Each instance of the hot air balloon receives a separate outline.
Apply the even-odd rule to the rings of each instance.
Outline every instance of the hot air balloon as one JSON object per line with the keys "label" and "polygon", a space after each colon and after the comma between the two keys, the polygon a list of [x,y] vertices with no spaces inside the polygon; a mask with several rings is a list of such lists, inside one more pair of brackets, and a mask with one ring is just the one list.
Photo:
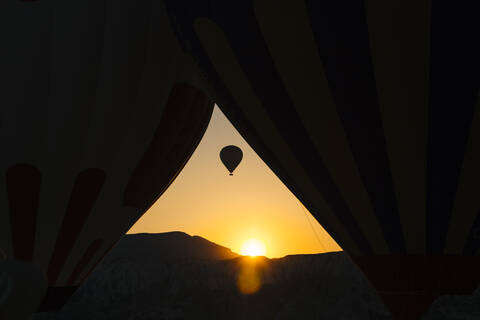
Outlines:
{"label": "hot air balloon", "polygon": [[222,162],[228,170],[231,173],[228,175],[232,176],[233,172],[240,163],[243,157],[243,155],[242,151],[239,147],[232,145],[228,145],[230,146],[225,146],[220,152],[220,157]]}
{"label": "hot air balloon", "polygon": [[471,293],[480,279],[480,199],[477,194],[480,177],[480,118],[478,114],[478,101],[480,82],[480,45],[475,40],[480,30],[479,3],[457,4],[428,1],[336,1],[294,0],[286,1],[260,0],[229,2],[217,0],[166,0],[167,9],[184,48],[194,56],[212,84],[219,108],[265,162],[354,260],[377,290],[397,319],[417,319],[440,294]]}
{"label": "hot air balloon", "polygon": [[48,279],[48,291],[39,311],[58,310],[107,252],[166,189],[188,160],[205,131],[213,109],[213,103],[202,88],[203,78],[197,72],[194,62],[182,52],[175,39],[162,2],[151,0],[112,1],[108,0],[38,1],[30,2],[7,0],[2,2],[0,13],[0,77],[2,84],[0,88],[0,176],[0,245],[11,259],[36,264]]}

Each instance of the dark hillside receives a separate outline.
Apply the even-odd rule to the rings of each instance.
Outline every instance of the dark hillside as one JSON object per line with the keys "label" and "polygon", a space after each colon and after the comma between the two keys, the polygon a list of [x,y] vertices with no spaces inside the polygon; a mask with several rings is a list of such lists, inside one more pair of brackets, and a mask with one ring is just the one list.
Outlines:
{"label": "dark hillside", "polygon": [[169,232],[167,233],[152,234],[146,233],[126,235],[112,250],[105,258],[105,261],[110,261],[119,258],[128,258],[133,260],[137,263],[151,263],[188,260],[219,260],[230,259],[240,256],[234,253],[229,249],[216,244],[198,236],[191,236],[182,232]]}
{"label": "dark hillside", "polygon": [[[36,314],[33,320],[150,320],[173,319],[247,319],[282,319],[361,320],[392,319],[373,290],[346,254],[340,252],[312,255],[294,255],[276,259],[241,257],[225,248],[199,237],[192,237],[180,231],[162,234],[147,234],[127,235],[107,256],[62,310],[56,314]],[[480,295],[470,296],[446,296],[439,298],[424,319],[446,320],[480,319]],[[240,288],[251,286],[258,289],[250,294],[242,294]]]}

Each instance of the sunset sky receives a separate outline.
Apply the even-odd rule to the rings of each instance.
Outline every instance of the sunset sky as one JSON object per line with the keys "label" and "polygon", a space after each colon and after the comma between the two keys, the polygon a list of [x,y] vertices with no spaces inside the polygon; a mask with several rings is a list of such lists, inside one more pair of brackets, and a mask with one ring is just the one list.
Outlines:
{"label": "sunset sky", "polygon": [[[257,155],[234,128],[216,106],[211,121],[202,141],[185,167],[169,188],[160,198],[127,233],[156,233],[172,231],[182,231],[192,235],[198,235],[240,253],[245,242],[250,239],[256,239],[263,242],[266,248],[266,256],[271,258],[280,257],[290,254],[315,253],[341,250],[335,242]],[[234,176],[229,176],[228,172],[219,159],[219,152],[224,146],[234,144],[243,150],[243,160],[234,172]]]}

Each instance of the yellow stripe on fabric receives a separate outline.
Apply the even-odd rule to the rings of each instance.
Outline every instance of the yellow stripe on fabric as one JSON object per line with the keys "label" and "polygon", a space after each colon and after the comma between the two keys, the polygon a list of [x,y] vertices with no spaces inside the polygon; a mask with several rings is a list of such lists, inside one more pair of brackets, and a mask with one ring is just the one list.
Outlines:
{"label": "yellow stripe on fabric", "polygon": [[314,204],[333,229],[341,238],[342,242],[350,253],[355,254],[360,254],[358,247],[348,234],[340,221],[334,214],[321,195],[312,183],[307,174],[295,158],[288,146],[282,139],[276,128],[265,111],[259,99],[256,95],[247,78],[228,43],[223,31],[211,21],[205,18],[199,18],[194,23],[196,33],[216,70],[234,99],[245,115],[256,129],[266,144],[270,146],[277,159],[285,169],[289,171],[289,175],[295,178],[307,196]]}
{"label": "yellow stripe on fabric", "polygon": [[426,162],[428,113],[430,13],[430,2],[422,0],[366,0],[365,5],[367,22],[369,31],[371,52],[377,86],[380,109],[382,117],[387,148],[401,222],[403,229],[407,254],[425,253],[426,247]]}
{"label": "yellow stripe on fabric", "polygon": [[470,131],[470,135],[465,154],[461,172],[456,196],[449,225],[446,242],[446,248],[445,250],[447,254],[457,254],[462,252],[466,243],[470,231],[477,215],[480,210],[480,196],[479,198],[480,187],[480,100],[478,100]]}
{"label": "yellow stripe on fabric", "polygon": [[296,110],[330,173],[363,233],[375,253],[380,254],[388,253],[389,249],[379,223],[376,217],[352,154],[349,145],[342,123],[336,111],[336,107],[333,99],[310,24],[304,0],[289,0],[285,1],[267,0],[256,0],[254,6],[257,20],[278,72],[288,93],[295,105]]}

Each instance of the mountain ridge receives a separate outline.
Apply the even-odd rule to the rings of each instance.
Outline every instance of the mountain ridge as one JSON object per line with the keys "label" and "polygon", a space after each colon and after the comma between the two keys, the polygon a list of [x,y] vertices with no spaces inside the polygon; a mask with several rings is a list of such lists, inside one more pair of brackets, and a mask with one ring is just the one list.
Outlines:
{"label": "mountain ridge", "polygon": [[[32,320],[80,320],[89,319],[104,320],[117,319],[121,320],[196,319],[222,319],[245,320],[263,319],[392,320],[391,316],[379,297],[345,252],[333,252],[321,254],[301,254],[269,259],[265,257],[252,258],[235,254],[231,250],[198,236],[191,236],[182,232],[157,233],[149,233],[126,235],[107,255],[60,312],[47,314],[36,314]],[[480,290],[476,296],[443,296],[437,300],[423,320],[480,319]],[[239,280],[242,274],[258,276],[261,284],[256,292],[248,294],[239,291]]]}
{"label": "mountain ridge", "polygon": [[128,257],[142,263],[152,263],[162,261],[195,260],[225,260],[240,257],[230,249],[217,244],[199,236],[192,236],[186,233],[177,231],[163,233],[145,233],[127,234],[116,244],[104,259],[106,261],[115,257]]}

